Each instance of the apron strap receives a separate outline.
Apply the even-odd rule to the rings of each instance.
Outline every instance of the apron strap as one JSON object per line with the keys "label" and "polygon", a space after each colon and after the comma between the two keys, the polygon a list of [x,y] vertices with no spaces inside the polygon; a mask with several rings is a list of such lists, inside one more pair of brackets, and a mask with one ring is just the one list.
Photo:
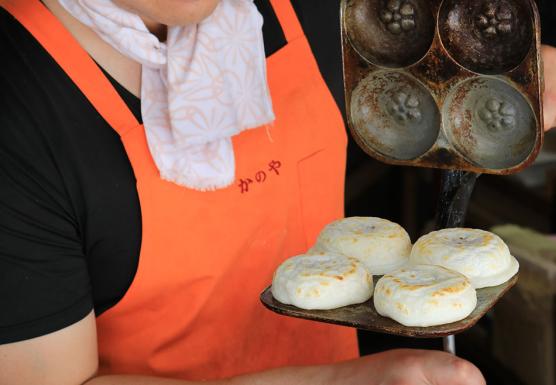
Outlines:
{"label": "apron strap", "polygon": [[55,60],[77,86],[99,113],[116,132],[121,136],[139,124],[125,103],[94,61],[56,17],[38,0],[0,0],[0,5],[13,15],[34,37]]}
{"label": "apron strap", "polygon": [[293,7],[290,0],[270,0],[273,8],[282,28],[287,41],[291,42],[297,38],[304,36],[304,32]]}

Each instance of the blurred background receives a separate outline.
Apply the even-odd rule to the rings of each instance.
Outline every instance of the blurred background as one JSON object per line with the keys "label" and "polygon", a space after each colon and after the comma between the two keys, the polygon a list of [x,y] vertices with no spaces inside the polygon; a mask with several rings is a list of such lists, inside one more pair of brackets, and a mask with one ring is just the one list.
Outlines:
{"label": "blurred background", "polygon": [[[456,337],[458,355],[468,359],[480,367],[490,385],[556,385],[556,242],[549,234],[556,234],[556,130],[546,135],[544,148],[534,164],[520,173],[509,176],[482,175],[478,180],[469,207],[466,226],[495,231],[508,243],[513,254],[520,260],[520,281],[477,326]],[[376,216],[386,218],[399,223],[406,228],[413,241],[432,227],[439,186],[439,172],[435,170],[386,165],[372,159],[365,154],[350,140],[349,146],[346,191],[346,216]],[[322,6],[325,2],[338,0],[292,0],[299,14],[310,15],[319,23],[302,20],[306,34],[309,38],[325,79],[331,87],[338,104],[344,109],[341,73],[338,7]],[[388,349],[403,347],[442,349],[442,339],[428,340],[404,338],[359,331],[361,354],[368,354]],[[556,46],[556,0],[538,0],[542,23],[542,41]]]}

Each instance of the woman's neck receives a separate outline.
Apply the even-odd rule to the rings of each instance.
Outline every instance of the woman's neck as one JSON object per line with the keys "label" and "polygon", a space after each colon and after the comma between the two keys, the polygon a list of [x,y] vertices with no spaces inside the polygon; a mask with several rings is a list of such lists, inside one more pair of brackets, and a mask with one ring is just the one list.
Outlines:
{"label": "woman's neck", "polygon": [[147,18],[142,17],[141,19],[142,19],[145,25],[150,32],[158,38],[161,42],[166,41],[167,35],[167,26],[163,24],[155,22]]}
{"label": "woman's neck", "polygon": [[99,65],[126,89],[136,96],[140,97],[141,77],[141,64],[126,56],[118,51],[102,39],[98,34],[75,18],[67,11],[62,7],[58,0],[42,0],[52,13],[64,26],[95,61]]}

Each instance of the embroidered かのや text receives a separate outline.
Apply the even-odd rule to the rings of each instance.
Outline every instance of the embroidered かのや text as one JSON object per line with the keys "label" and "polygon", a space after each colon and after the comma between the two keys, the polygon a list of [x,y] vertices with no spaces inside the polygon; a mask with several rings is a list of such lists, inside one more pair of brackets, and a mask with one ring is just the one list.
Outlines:
{"label": "embroidered \u304b\u306e\u3084 text", "polygon": [[277,160],[272,160],[268,163],[268,167],[265,172],[265,170],[259,170],[255,173],[254,178],[240,178],[239,181],[238,186],[242,194],[249,192],[249,186],[255,182],[258,183],[264,183],[267,179],[267,172],[270,176],[273,172],[276,176],[280,176],[280,172],[279,170],[281,166],[281,162]]}

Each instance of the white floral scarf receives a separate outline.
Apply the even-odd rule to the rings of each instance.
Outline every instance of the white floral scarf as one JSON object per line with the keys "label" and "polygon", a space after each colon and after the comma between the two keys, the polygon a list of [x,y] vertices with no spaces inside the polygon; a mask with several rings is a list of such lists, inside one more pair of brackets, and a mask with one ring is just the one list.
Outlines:
{"label": "white floral scarf", "polygon": [[199,24],[180,27],[168,27],[167,42],[161,42],[149,32],[140,17],[117,6],[110,0],[58,0],[72,15],[98,33],[100,37],[120,52],[142,64],[142,78],[141,91],[142,113],[149,149],[163,179],[194,189],[204,191],[226,187],[235,180],[235,159],[231,137],[247,129],[267,124],[275,120],[266,79],[265,56],[262,35],[262,17],[251,0],[222,0],[212,14]]}

